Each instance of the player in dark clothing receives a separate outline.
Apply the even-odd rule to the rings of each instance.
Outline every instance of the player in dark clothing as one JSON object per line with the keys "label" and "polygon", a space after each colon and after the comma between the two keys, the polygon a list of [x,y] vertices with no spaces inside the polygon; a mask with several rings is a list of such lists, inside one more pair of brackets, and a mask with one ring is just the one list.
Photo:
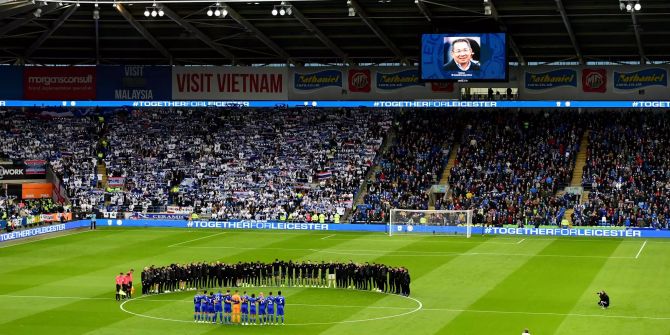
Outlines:
{"label": "player in dark clothing", "polygon": [[289,260],[289,261],[287,264],[287,280],[288,278],[287,285],[289,286],[293,286],[295,282],[294,272],[295,266],[295,264],[291,261],[293,260]]}
{"label": "player in dark clothing", "polygon": [[599,295],[599,300],[598,305],[602,307],[601,308],[605,309],[609,307],[610,303],[610,299],[606,292],[605,291],[601,291],[596,293]]}
{"label": "player in dark clothing", "polygon": [[402,295],[407,296],[409,296],[410,292],[410,275],[407,269],[403,268],[402,267],[401,287]]}

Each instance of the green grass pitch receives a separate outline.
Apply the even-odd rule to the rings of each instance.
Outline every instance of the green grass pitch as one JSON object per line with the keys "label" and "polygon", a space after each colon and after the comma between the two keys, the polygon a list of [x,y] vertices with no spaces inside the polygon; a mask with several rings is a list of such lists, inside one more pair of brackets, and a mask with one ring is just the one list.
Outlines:
{"label": "green grass pitch", "polygon": [[[670,334],[670,241],[608,238],[509,237],[479,236],[471,237],[404,235],[390,237],[377,233],[241,231],[162,229],[103,228],[96,231],[82,231],[42,240],[22,241],[12,245],[0,245],[0,334],[251,334],[454,334],[519,335],[525,327],[536,335],[556,334],[572,335],[579,334]],[[199,261],[270,261],[275,259],[292,260],[375,262],[406,266],[412,275],[411,298],[365,291],[316,288],[281,288],[286,298],[286,326],[228,326],[192,323],[192,291],[136,298],[121,304],[114,300],[114,275],[134,267],[136,287],[142,266]],[[608,311],[598,308],[596,292],[602,288],[609,293],[613,305]],[[266,292],[277,288],[246,288],[251,293]]]}

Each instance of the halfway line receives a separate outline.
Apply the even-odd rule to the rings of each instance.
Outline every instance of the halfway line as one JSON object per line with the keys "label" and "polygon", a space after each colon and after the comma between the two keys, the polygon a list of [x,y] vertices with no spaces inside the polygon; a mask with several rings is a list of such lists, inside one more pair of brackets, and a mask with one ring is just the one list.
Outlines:
{"label": "halfway line", "polygon": [[167,246],[169,247],[167,248],[177,246],[183,244],[200,240],[223,234],[227,233],[226,232],[222,232],[217,234],[209,235],[204,237],[193,239],[178,243]]}

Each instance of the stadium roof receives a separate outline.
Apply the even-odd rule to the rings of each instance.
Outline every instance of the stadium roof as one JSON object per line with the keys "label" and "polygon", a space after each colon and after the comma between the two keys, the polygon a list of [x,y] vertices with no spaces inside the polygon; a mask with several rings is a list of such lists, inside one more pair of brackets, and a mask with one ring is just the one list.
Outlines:
{"label": "stadium roof", "polygon": [[[145,17],[144,12],[152,3],[130,3],[125,0],[117,1],[121,5],[99,4],[99,20],[94,19],[94,4],[82,1],[81,5],[54,2],[6,1],[0,5],[0,62],[22,64],[214,64],[332,64],[353,63],[357,64],[412,63],[418,61],[420,34],[434,32],[466,32],[507,31],[510,35],[510,62],[534,64],[561,62],[575,63],[597,62],[654,63],[670,61],[670,0],[639,0],[642,10],[633,14],[620,9],[618,0],[487,0],[491,5],[491,15],[486,14],[484,0],[349,0],[286,1],[292,8],[292,15],[271,15],[271,9],[282,2],[262,0],[221,1],[228,11],[227,17],[207,16],[206,12],[216,1],[206,2],[157,3],[164,8],[165,16]],[[356,13],[350,17],[349,6]]]}

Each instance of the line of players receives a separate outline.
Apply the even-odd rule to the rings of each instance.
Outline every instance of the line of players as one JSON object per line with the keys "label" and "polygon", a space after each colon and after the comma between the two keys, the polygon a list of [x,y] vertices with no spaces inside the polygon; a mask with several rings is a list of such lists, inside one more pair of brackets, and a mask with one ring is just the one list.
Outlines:
{"label": "line of players", "polygon": [[410,292],[410,273],[405,267],[395,267],[374,263],[355,263],[351,261],[347,263],[329,262],[287,262],[276,259],[273,263],[249,262],[239,262],[235,264],[229,264],[218,262],[208,263],[204,262],[181,265],[177,264],[161,267],[145,267],[141,275],[143,294],[160,293],[181,290],[209,287],[270,286],[325,287],[352,288],[394,293],[409,296]]}
{"label": "line of players", "polygon": [[224,295],[220,290],[216,293],[210,292],[208,296],[206,290],[198,293],[194,296],[194,322],[207,323],[213,323],[245,325],[284,325],[285,320],[284,316],[285,300],[280,290],[275,297],[271,291],[267,297],[261,291],[258,297],[254,294],[248,295],[245,290],[241,296],[236,289],[232,295],[229,289]]}

